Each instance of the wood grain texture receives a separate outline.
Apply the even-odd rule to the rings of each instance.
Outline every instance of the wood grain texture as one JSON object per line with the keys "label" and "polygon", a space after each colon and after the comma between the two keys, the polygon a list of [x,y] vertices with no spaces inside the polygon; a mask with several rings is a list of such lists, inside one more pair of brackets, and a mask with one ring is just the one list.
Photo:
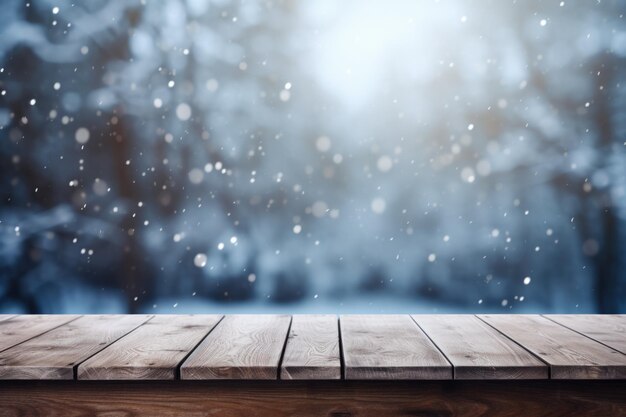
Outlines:
{"label": "wood grain texture", "polygon": [[78,318],[78,315],[21,315],[8,318],[0,322],[0,352],[41,334],[54,328],[69,322]]}
{"label": "wood grain texture", "polygon": [[577,332],[581,333],[626,355],[626,315],[546,315],[545,317],[571,329]]}
{"label": "wood grain texture", "polygon": [[192,353],[180,368],[181,379],[277,379],[279,364],[285,344],[291,320],[291,316],[283,315],[227,315]]}
{"label": "wood grain texture", "polygon": [[230,417],[401,417],[555,417],[559,416],[610,417],[626,417],[626,381],[519,381],[255,381],[92,382],[86,383],[67,381],[25,383],[16,381],[0,386],[0,417],[115,417],[119,416],[138,417],[205,417],[209,416]]}
{"label": "wood grain texture", "polygon": [[408,315],[348,315],[340,317],[340,326],[344,363],[344,374],[346,379],[375,379],[379,380],[388,379],[452,379],[452,369],[451,365]]}
{"label": "wood grain texture", "polygon": [[73,379],[75,366],[146,321],[151,316],[125,315],[107,315],[105,316],[83,316],[71,322],[49,331],[0,353],[0,379]]}
{"label": "wood grain texture", "polygon": [[291,327],[281,367],[281,379],[341,379],[341,367],[339,345],[338,318],[333,315],[293,315]]}
{"label": "wood grain texture", "polygon": [[217,315],[158,315],[78,366],[77,379],[90,380],[172,380],[177,378],[179,365],[186,357],[214,327],[223,316]]}
{"label": "wood grain texture", "polygon": [[474,316],[468,315],[413,315],[414,319],[417,323],[453,365],[455,379],[547,379],[549,375],[549,368],[542,362],[522,348]]}
{"label": "wood grain texture", "polygon": [[480,318],[493,327],[518,343],[550,365],[552,379],[626,379],[626,355],[605,346],[543,317],[536,315],[481,315]]}

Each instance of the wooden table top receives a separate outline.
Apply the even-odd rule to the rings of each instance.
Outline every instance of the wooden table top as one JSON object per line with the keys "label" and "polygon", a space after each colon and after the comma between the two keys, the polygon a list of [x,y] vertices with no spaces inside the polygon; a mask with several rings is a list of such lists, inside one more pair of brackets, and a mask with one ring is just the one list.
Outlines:
{"label": "wooden table top", "polygon": [[339,379],[362,380],[539,379],[626,379],[626,315],[344,315],[226,315],[0,315],[0,380],[177,380],[253,379],[258,380],[324,380]]}

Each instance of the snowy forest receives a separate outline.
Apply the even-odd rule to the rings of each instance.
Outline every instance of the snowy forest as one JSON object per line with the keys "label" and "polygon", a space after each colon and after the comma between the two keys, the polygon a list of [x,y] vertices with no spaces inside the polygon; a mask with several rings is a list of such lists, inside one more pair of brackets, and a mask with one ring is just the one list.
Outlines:
{"label": "snowy forest", "polygon": [[4,0],[0,17],[0,313],[305,312],[626,312],[626,3],[622,0],[454,0],[330,1],[263,0],[255,1],[199,0]]}

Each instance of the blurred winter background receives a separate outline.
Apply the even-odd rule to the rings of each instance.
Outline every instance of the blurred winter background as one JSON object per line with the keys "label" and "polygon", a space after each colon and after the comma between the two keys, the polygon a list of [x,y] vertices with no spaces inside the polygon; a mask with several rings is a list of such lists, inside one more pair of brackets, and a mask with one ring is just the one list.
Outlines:
{"label": "blurred winter background", "polygon": [[87,312],[358,312],[626,312],[626,1],[490,0],[359,1],[93,0],[3,0],[0,16],[0,311],[38,313]]}

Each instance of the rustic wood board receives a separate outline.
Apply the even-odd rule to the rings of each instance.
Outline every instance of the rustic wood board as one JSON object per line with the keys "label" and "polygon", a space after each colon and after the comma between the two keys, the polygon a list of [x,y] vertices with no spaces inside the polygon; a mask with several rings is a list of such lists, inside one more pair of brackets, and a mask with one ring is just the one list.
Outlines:
{"label": "rustic wood board", "polygon": [[626,379],[626,355],[620,352],[625,342],[625,316],[456,315],[452,316],[426,315],[349,315],[340,317],[319,315],[291,316],[236,315],[226,317],[216,325],[221,316],[22,316],[0,316],[0,362],[0,379],[68,379],[119,380],[218,379],[364,379],[378,380],[389,379],[543,379],[548,369],[552,379]]}
{"label": "rustic wood board", "polygon": [[545,364],[528,352],[474,316],[468,315],[414,315],[413,318],[422,329],[453,365],[455,379],[547,379],[549,375],[549,369]]}
{"label": "rustic wood board", "polygon": [[177,378],[179,365],[187,356],[215,326],[223,316],[217,315],[158,315],[78,366],[77,379],[97,380],[172,380]]}
{"label": "rustic wood board", "polygon": [[294,315],[281,367],[281,379],[302,379],[306,380],[319,379],[341,379],[341,367],[339,345],[338,318],[333,315]]}
{"label": "rustic wood board", "polygon": [[546,315],[546,317],[577,332],[581,333],[626,355],[626,315]]}
{"label": "rustic wood board", "polygon": [[538,315],[480,315],[481,319],[521,345],[550,365],[552,379],[626,379],[626,355],[612,349],[556,323]]}
{"label": "rustic wood board", "polygon": [[279,366],[289,329],[291,317],[287,315],[227,315],[191,354],[180,368],[181,379],[277,379]]}
{"label": "rustic wood board", "polygon": [[346,379],[376,380],[391,379],[452,379],[452,367],[441,353],[408,315],[346,315],[340,317],[340,326],[344,363],[344,374]]}
{"label": "rustic wood board", "polygon": [[430,417],[555,417],[559,416],[610,417],[626,417],[626,381],[594,381],[518,380],[514,381],[168,381],[115,381],[94,381],[79,383],[71,381],[41,381],[35,384],[22,381],[0,382],[0,416],[5,417],[84,417],[88,416],[111,417],[123,416],[134,417],[250,417]]}
{"label": "rustic wood board", "polygon": [[0,321],[0,352],[39,335],[45,332],[76,319],[80,316],[76,315],[20,315]]}
{"label": "rustic wood board", "polygon": [[151,316],[127,315],[107,315],[105,316],[83,316],[71,322],[49,331],[0,353],[0,379],[74,379],[74,366],[103,349],[109,344],[131,331],[147,320]]}

